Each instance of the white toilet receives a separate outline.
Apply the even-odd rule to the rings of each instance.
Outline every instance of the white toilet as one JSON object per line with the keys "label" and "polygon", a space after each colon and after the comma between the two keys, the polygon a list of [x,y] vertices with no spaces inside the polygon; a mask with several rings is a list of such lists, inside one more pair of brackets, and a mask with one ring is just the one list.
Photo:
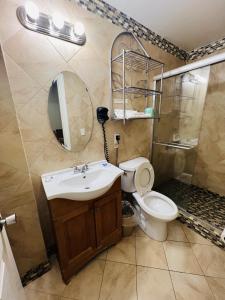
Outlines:
{"label": "white toilet", "polygon": [[157,192],[151,190],[154,182],[154,172],[153,168],[148,159],[143,157],[139,157],[122,163],[118,166],[124,171],[124,175],[122,175],[122,190],[126,192],[132,193],[138,204],[135,206],[137,210],[137,219],[139,225],[146,234],[153,239],[160,241],[166,240],[167,236],[167,223],[175,219],[178,215],[178,210],[176,204],[169,198],[164,195]]}

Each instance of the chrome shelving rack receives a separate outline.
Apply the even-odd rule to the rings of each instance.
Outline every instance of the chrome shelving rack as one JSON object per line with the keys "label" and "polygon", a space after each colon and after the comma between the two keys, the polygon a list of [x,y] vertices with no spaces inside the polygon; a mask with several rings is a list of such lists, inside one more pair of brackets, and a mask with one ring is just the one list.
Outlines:
{"label": "chrome shelving rack", "polygon": [[[139,116],[135,116],[128,119],[152,119],[159,118],[160,112],[161,100],[162,90],[163,72],[164,64],[150,57],[141,43],[138,38],[129,32],[125,32],[118,34],[117,39],[120,35],[125,34],[131,35],[140,47],[141,50],[144,54],[138,52],[130,49],[123,49],[121,53],[115,57],[111,57],[111,88],[112,110],[112,119],[117,120],[121,120],[125,123],[127,119],[126,112],[126,95],[130,94],[144,96],[146,101],[148,96],[153,96],[153,105],[154,111],[156,108],[156,96],[159,97],[158,112],[157,116],[151,117]],[[151,71],[159,70],[160,78],[160,82],[158,90],[145,87],[130,86],[126,84],[126,76],[127,68],[125,67],[130,67],[129,70],[140,71],[144,71],[146,75],[146,81],[149,82],[149,75]],[[122,70],[122,81],[121,87],[113,89],[112,74],[113,63],[117,63],[121,64]],[[122,95],[123,117],[118,118],[114,113],[114,93],[118,93]]]}

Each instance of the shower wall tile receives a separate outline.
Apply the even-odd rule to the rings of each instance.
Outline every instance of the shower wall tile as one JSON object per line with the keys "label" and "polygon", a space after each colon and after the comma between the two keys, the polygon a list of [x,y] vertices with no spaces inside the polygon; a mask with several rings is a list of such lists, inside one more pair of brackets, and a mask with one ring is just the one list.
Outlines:
{"label": "shower wall tile", "polygon": [[211,66],[208,89],[206,97],[199,142],[195,171],[193,179],[193,183],[221,195],[225,195],[225,188],[224,184],[225,180],[225,131],[224,132],[225,124],[225,117],[224,119],[225,111],[225,77],[224,72],[225,62],[214,65]]}
{"label": "shower wall tile", "polygon": [[[7,136],[7,129],[5,125],[15,120],[15,111],[13,119],[11,115],[15,108],[18,122],[16,137],[9,133],[12,141],[5,144],[6,149],[3,164],[9,159],[10,147],[18,147],[16,152],[11,152],[15,157],[17,166],[1,168],[1,184],[4,188],[4,196],[11,187],[16,191],[24,175],[24,189],[28,188],[26,195],[16,198],[15,202],[21,206],[26,205],[27,212],[20,211],[21,222],[30,222],[29,235],[22,234],[26,247],[25,254],[32,247],[28,246],[29,236],[40,234],[35,245],[37,249],[37,255],[32,252],[27,263],[20,250],[19,240],[15,239],[13,247],[17,262],[22,274],[43,259],[45,252],[40,230],[40,221],[42,230],[47,248],[51,247],[54,242],[48,212],[47,201],[41,183],[40,174],[72,166],[84,162],[104,159],[103,140],[101,128],[95,118],[93,133],[90,141],[83,151],[76,153],[69,152],[61,147],[55,139],[51,131],[48,116],[48,91],[52,81],[60,72],[67,70],[74,71],[87,85],[93,105],[93,112],[95,117],[96,107],[101,106],[111,107],[110,98],[110,53],[113,40],[123,29],[79,6],[72,1],[62,0],[35,0],[41,11],[52,13],[53,11],[58,10],[62,13],[65,19],[74,23],[79,20],[85,25],[87,37],[87,43],[82,47],[74,45],[26,30],[17,22],[16,11],[17,6],[23,4],[26,0],[0,0],[0,5],[4,10],[4,22],[0,19],[0,37],[3,49],[13,100],[8,106],[1,102],[0,111],[0,130],[4,129],[2,136]],[[139,156],[149,156],[150,152],[152,120],[141,120],[131,121],[125,126],[120,122],[114,122],[110,120],[106,124],[106,131],[109,147],[110,161],[115,162],[116,155],[113,143],[113,132],[121,133],[121,141],[119,153],[119,162]],[[166,65],[166,70],[181,66],[185,62],[146,41],[142,40],[148,52],[152,57],[163,61]],[[12,208],[15,200],[11,203],[10,192],[7,200]],[[10,174],[10,182],[5,180],[6,174]],[[32,209],[31,217],[24,217]],[[34,240],[30,237],[30,245],[34,246]],[[30,176],[29,181],[25,185],[26,176]],[[18,186],[11,183],[16,178]],[[29,229],[24,224],[24,232]],[[37,210],[39,214],[39,221],[37,217]],[[14,237],[14,232],[10,233]],[[20,133],[22,140],[21,144]]]}

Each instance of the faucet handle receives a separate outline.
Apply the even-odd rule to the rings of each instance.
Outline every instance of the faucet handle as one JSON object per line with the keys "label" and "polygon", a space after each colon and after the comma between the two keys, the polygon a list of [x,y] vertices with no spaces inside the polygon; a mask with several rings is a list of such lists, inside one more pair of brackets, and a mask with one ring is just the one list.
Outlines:
{"label": "faucet handle", "polygon": [[76,165],[74,165],[72,166],[73,170],[74,175],[75,174],[79,172],[80,172],[80,168]]}
{"label": "faucet handle", "polygon": [[86,163],[81,167],[83,168],[81,168],[83,172],[89,170],[89,167],[87,163]]}

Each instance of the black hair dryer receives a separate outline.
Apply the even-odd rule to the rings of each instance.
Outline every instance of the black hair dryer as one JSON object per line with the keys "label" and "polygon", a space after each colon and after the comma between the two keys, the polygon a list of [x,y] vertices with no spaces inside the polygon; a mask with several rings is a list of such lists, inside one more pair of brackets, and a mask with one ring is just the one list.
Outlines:
{"label": "black hair dryer", "polygon": [[106,136],[105,129],[104,125],[107,120],[109,119],[108,114],[108,108],[104,107],[98,107],[96,110],[97,115],[97,119],[98,121],[102,126],[104,142],[104,151],[106,160],[109,161],[109,156],[107,142]]}
{"label": "black hair dryer", "polygon": [[103,124],[109,119],[108,114],[108,108],[104,107],[98,107],[96,111],[97,113],[97,119],[100,124]]}

